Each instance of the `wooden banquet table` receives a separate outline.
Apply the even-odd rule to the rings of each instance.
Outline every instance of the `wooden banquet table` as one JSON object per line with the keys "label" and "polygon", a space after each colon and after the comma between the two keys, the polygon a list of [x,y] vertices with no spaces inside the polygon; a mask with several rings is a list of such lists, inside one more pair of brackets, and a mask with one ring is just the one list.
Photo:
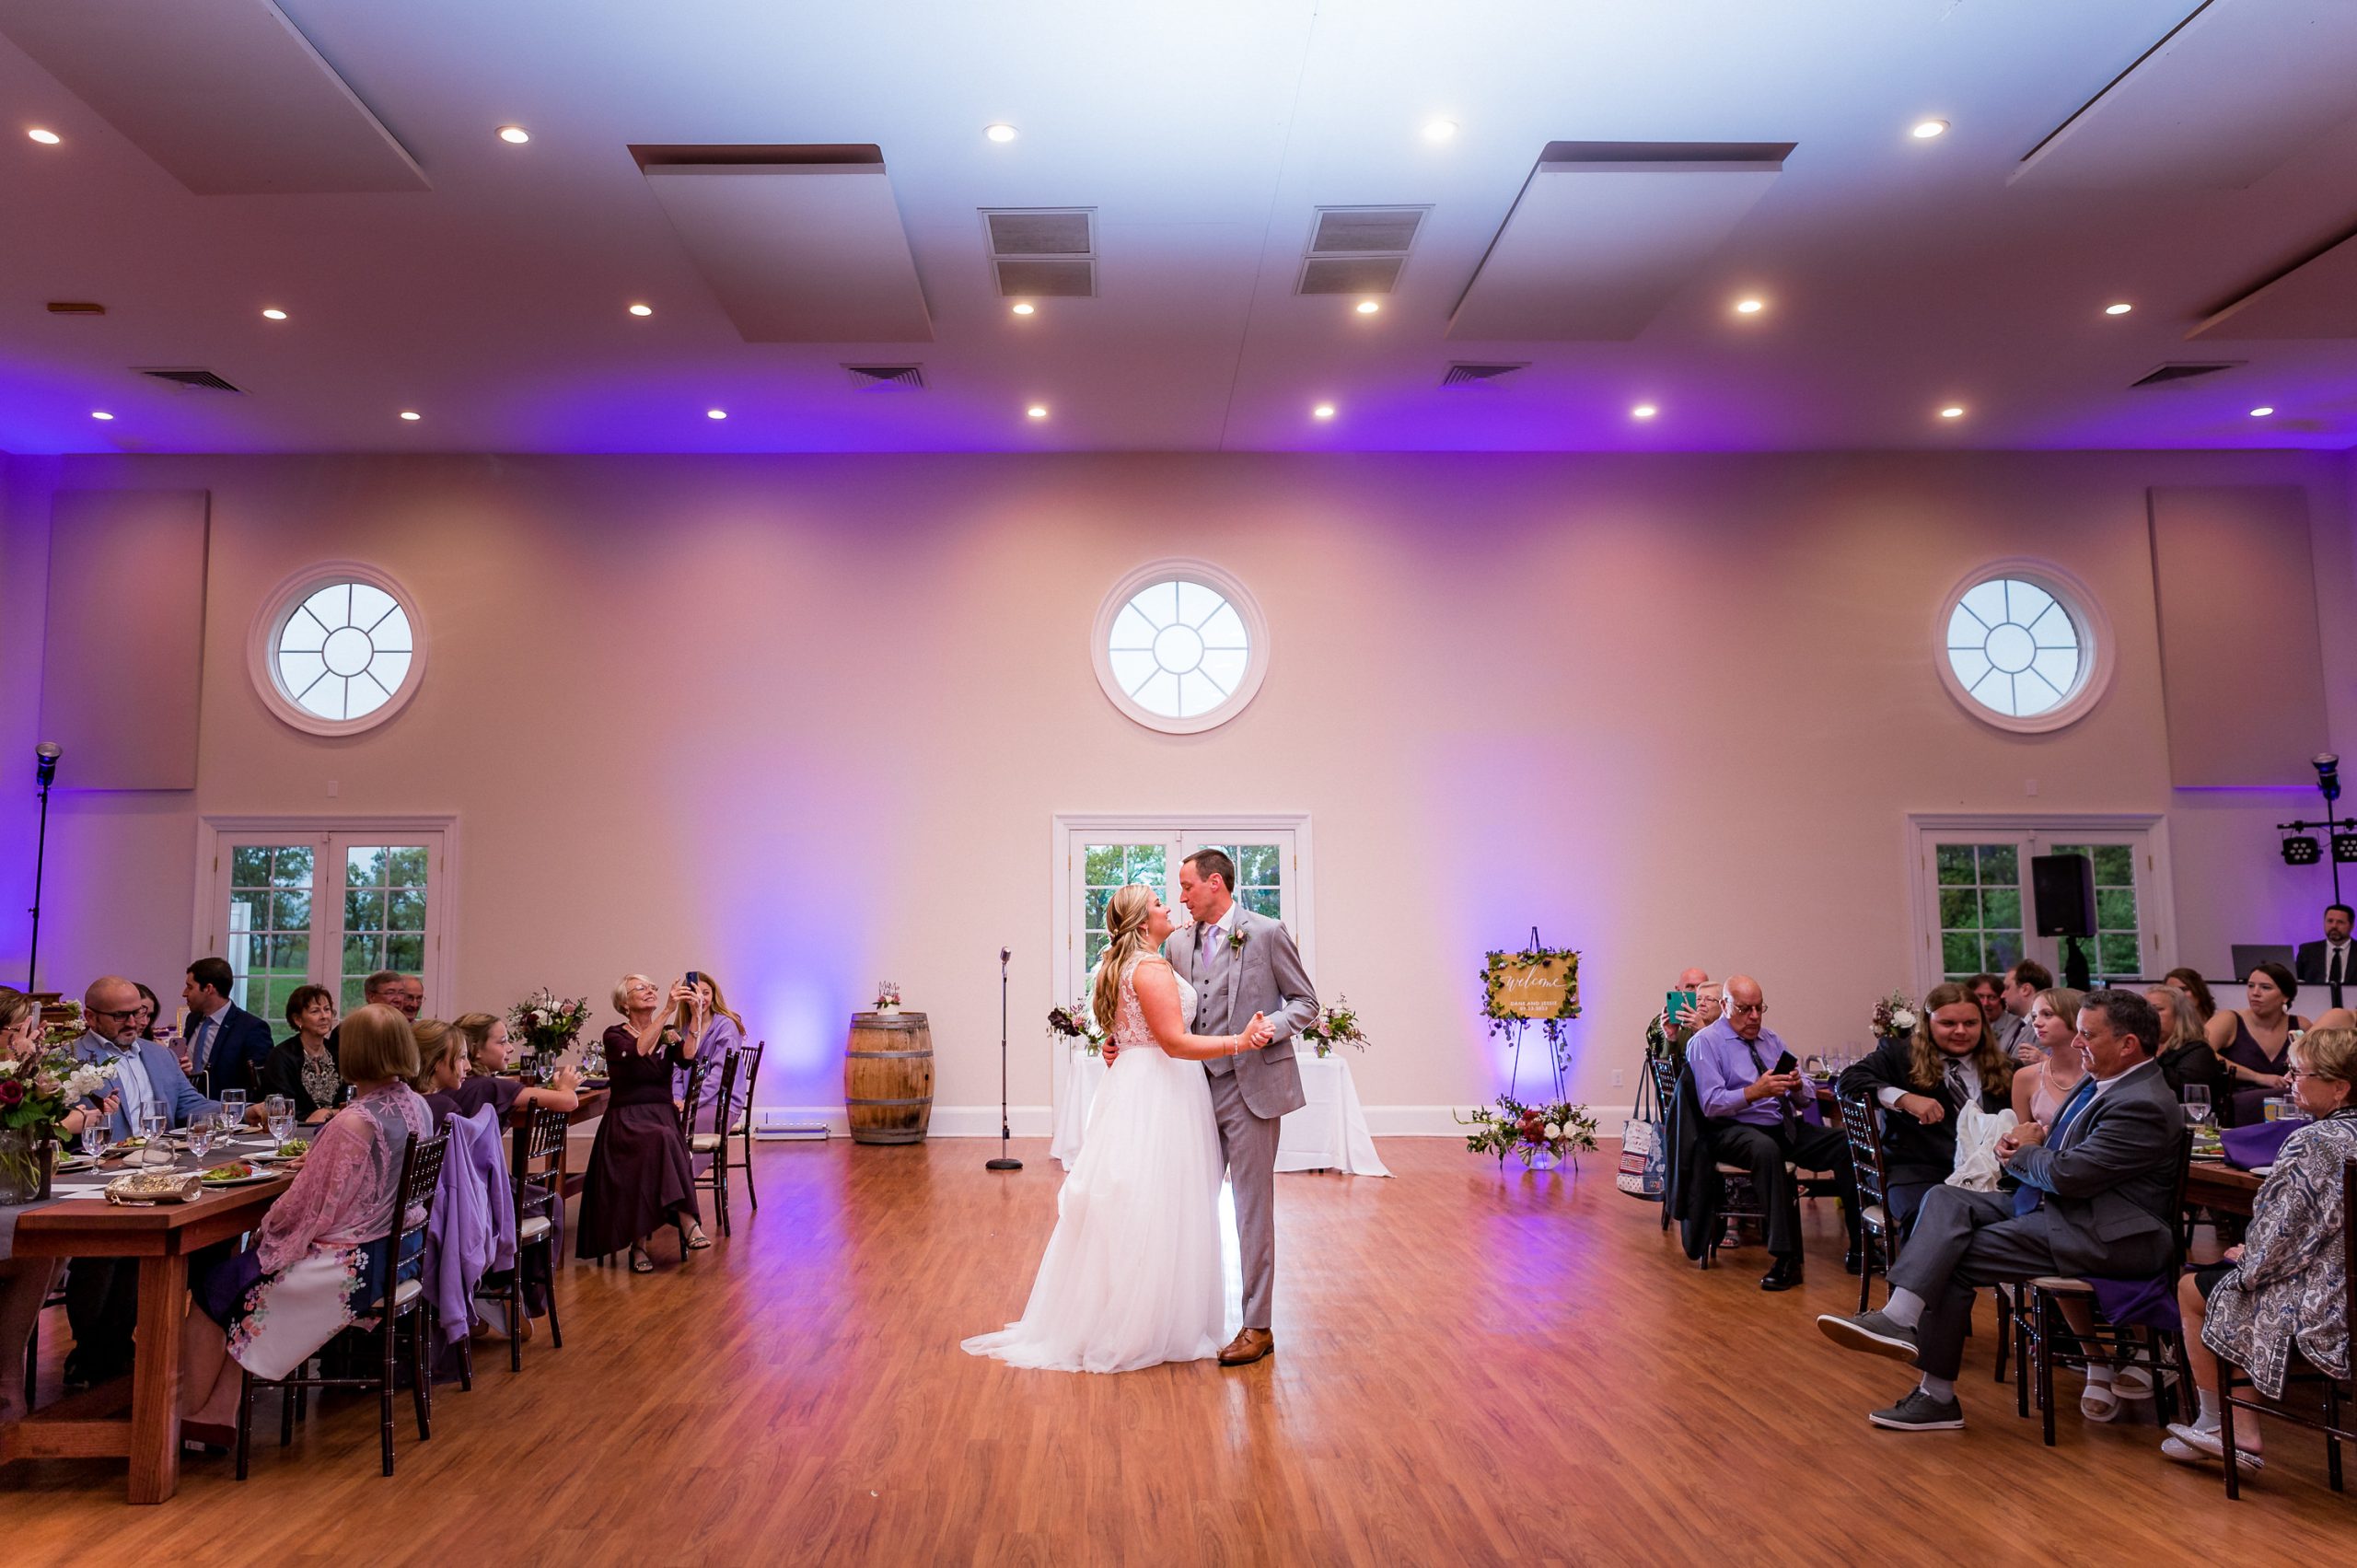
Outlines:
{"label": "wooden banquet table", "polygon": [[2263,1177],[2217,1161],[2196,1159],[2189,1167],[2187,1198],[2188,1204],[2249,1217]]}
{"label": "wooden banquet table", "polygon": [[[256,1229],[273,1202],[293,1184],[290,1176],[246,1186],[205,1192],[189,1202],[126,1207],[87,1196],[64,1198],[24,1210],[16,1222],[13,1250],[27,1256],[135,1259],[138,1265],[138,1318],[132,1375],[56,1402],[0,1428],[0,1465],[16,1459],[121,1457],[129,1460],[128,1496],[133,1504],[159,1504],[175,1495],[180,1456],[180,1328],[187,1307],[189,1254]],[[576,1124],[603,1114],[610,1095],[603,1089],[583,1089],[568,1121]],[[237,1157],[239,1151],[224,1147],[222,1157]],[[568,1195],[578,1188],[568,1177]]]}

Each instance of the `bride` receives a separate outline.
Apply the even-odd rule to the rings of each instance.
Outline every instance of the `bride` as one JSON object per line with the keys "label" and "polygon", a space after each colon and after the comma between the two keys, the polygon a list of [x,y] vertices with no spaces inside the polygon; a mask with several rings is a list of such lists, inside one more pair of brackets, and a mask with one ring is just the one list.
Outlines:
{"label": "bride", "polygon": [[1003,1330],[965,1340],[963,1349],[1023,1367],[1109,1373],[1215,1356],[1222,1342],[1225,1300],[1217,1203],[1224,1168],[1206,1074],[1193,1063],[1264,1044],[1270,1030],[1258,1014],[1244,1036],[1201,1037],[1187,1032],[1195,1012],[1195,993],[1158,953],[1174,923],[1153,889],[1132,883],[1114,892],[1106,915],[1110,938],[1091,988],[1094,1015],[1120,1049],[1094,1101],[1084,1146],[1058,1194],[1059,1214],[1022,1318]]}

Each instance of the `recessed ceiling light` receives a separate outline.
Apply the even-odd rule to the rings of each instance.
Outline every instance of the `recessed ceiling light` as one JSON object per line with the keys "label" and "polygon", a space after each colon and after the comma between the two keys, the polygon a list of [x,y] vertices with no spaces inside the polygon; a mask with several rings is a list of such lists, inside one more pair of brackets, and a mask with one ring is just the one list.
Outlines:
{"label": "recessed ceiling light", "polygon": [[1643,420],[1655,418],[1658,412],[1657,406],[1650,403],[1641,403],[1631,408],[1631,412],[1632,417]]}
{"label": "recessed ceiling light", "polygon": [[416,422],[422,419],[422,415],[418,412],[405,410],[400,412],[399,418],[405,422]]}
{"label": "recessed ceiling light", "polygon": [[1015,303],[1011,308],[1012,313],[1018,316],[1029,316],[1035,313],[1035,306],[1028,301]]}
{"label": "recessed ceiling light", "polygon": [[651,306],[642,303],[634,303],[628,307],[628,313],[635,317],[651,317],[653,310]]}
{"label": "recessed ceiling light", "polygon": [[2105,314],[2115,317],[2126,315],[2131,311],[2132,306],[2126,302],[2115,302],[2105,307]]}
{"label": "recessed ceiling light", "polygon": [[1964,416],[1966,411],[1961,405],[1948,405],[1939,410],[1939,416],[1945,419],[1957,419]]}
{"label": "recessed ceiling light", "polygon": [[995,143],[1003,144],[1011,142],[1016,138],[1017,131],[1013,125],[1003,122],[995,122],[986,126],[984,133],[987,138]]}
{"label": "recessed ceiling light", "polygon": [[1039,404],[1028,405],[1026,412],[1028,418],[1035,420],[1042,420],[1048,417],[1049,410],[1045,405]]}
{"label": "recessed ceiling light", "polygon": [[1748,315],[1759,313],[1764,308],[1764,301],[1755,297],[1747,297],[1736,302],[1734,308],[1737,313]]}
{"label": "recessed ceiling light", "polygon": [[1359,301],[1355,307],[1356,312],[1363,315],[1372,315],[1379,312],[1381,306],[1379,301],[1372,299]]}
{"label": "recessed ceiling light", "polygon": [[726,410],[718,408],[714,408],[706,410],[706,417],[711,420],[718,421],[726,419],[728,415]]}
{"label": "recessed ceiling light", "polygon": [[529,134],[522,126],[510,124],[499,127],[496,134],[500,139],[513,145],[521,145],[528,142],[530,138]]}
{"label": "recessed ceiling light", "polygon": [[1436,118],[1425,123],[1423,134],[1427,140],[1436,143],[1445,143],[1454,138],[1459,128],[1457,122],[1445,118]]}
{"label": "recessed ceiling light", "polygon": [[282,321],[288,319],[287,312],[281,308],[264,308],[261,313],[264,319],[275,321]]}
{"label": "recessed ceiling light", "polygon": [[1315,406],[1312,411],[1313,416],[1320,420],[1329,420],[1335,416],[1337,411],[1335,405],[1329,403],[1321,403]]}
{"label": "recessed ceiling light", "polygon": [[2250,416],[2255,417],[2265,417],[2272,415],[2276,411],[2271,405],[2260,405],[2250,410]]}
{"label": "recessed ceiling light", "polygon": [[114,414],[106,411],[92,411],[91,417],[96,420],[104,421],[110,421],[114,419]]}
{"label": "recessed ceiling light", "polygon": [[1911,134],[1915,139],[1927,140],[1938,137],[1949,129],[1948,121],[1934,119],[1926,119],[1916,123],[1911,129]]}
{"label": "recessed ceiling light", "polygon": [[27,131],[29,138],[40,144],[51,145],[58,145],[62,139],[56,133],[44,128],[36,127]]}

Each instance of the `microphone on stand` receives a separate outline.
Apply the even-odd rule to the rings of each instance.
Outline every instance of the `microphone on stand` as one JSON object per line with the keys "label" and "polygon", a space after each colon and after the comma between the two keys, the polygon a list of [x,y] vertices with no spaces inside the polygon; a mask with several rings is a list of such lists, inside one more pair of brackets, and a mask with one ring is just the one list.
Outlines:
{"label": "microphone on stand", "polygon": [[1007,1067],[1008,1052],[1007,1033],[1007,968],[1012,950],[1003,946],[1000,955],[1002,972],[1002,1149],[1000,1156],[986,1162],[986,1168],[994,1171],[1016,1171],[1022,1169],[1022,1162],[1008,1156],[1007,1146],[1011,1134],[1008,1109]]}

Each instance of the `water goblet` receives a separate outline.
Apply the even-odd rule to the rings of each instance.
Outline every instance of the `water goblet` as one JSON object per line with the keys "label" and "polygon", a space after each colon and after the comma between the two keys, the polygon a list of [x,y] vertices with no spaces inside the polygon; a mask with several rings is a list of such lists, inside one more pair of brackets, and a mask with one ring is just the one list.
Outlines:
{"label": "water goblet", "polygon": [[239,1088],[224,1089],[221,1098],[223,1112],[239,1124],[243,1123],[246,1114],[248,1100],[247,1091]]}
{"label": "water goblet", "polygon": [[191,1119],[186,1135],[188,1150],[200,1169],[213,1147],[215,1136],[215,1129],[212,1118],[201,1116]]}
{"label": "water goblet", "polygon": [[168,1143],[170,1122],[168,1115],[159,1112],[145,1112],[137,1119],[137,1132],[145,1142],[137,1163],[170,1165],[175,1157]]}
{"label": "water goblet", "polygon": [[95,1113],[87,1118],[78,1133],[81,1151],[86,1157],[96,1159],[105,1145],[109,1128],[108,1118],[102,1114]]}
{"label": "water goblet", "polygon": [[2189,1084],[2183,1087],[2181,1093],[2184,1113],[2188,1121],[2199,1130],[2209,1123],[2213,1113],[2213,1108],[2209,1088],[2203,1085]]}

